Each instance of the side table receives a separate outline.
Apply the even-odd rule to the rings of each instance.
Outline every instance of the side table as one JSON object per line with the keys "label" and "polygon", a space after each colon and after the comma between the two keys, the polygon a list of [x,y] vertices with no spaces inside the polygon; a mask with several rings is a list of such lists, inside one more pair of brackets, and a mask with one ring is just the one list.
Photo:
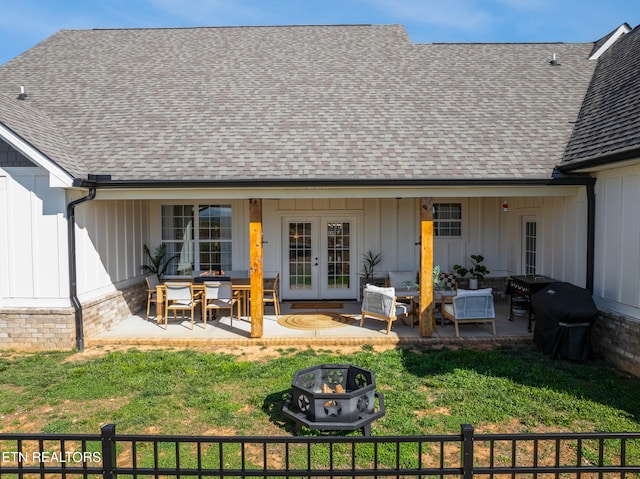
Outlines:
{"label": "side table", "polygon": [[444,326],[444,307],[446,303],[451,303],[453,302],[452,298],[456,296],[457,292],[453,290],[441,290],[434,293],[434,299],[436,303],[440,305],[440,324]]}

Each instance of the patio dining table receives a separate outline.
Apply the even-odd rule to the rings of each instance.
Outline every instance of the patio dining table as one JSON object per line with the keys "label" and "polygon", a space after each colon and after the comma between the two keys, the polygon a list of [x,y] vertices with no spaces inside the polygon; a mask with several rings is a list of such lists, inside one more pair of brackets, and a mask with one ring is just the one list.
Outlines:
{"label": "patio dining table", "polygon": [[[205,287],[204,282],[230,281],[232,286],[232,292],[237,293],[240,303],[240,316],[246,316],[248,309],[248,305],[250,298],[251,283],[248,277],[231,278],[227,276],[209,276],[207,277],[197,277],[192,281],[194,292],[203,294]],[[166,282],[158,285],[156,289],[157,296],[156,311],[157,322],[162,322],[164,313],[164,299],[166,288]],[[274,278],[264,277],[264,282],[273,281]],[[174,281],[180,282],[178,279]]]}

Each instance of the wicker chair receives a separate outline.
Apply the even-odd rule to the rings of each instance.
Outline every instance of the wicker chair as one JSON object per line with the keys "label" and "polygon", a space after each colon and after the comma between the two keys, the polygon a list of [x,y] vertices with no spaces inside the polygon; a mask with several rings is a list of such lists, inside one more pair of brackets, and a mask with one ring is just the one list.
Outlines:
{"label": "wicker chair", "polygon": [[492,326],[493,336],[496,336],[495,318],[494,301],[491,288],[477,290],[458,290],[457,295],[453,297],[453,302],[449,304],[444,304],[443,315],[454,323],[456,337],[459,337],[459,324],[474,323],[490,323]]}

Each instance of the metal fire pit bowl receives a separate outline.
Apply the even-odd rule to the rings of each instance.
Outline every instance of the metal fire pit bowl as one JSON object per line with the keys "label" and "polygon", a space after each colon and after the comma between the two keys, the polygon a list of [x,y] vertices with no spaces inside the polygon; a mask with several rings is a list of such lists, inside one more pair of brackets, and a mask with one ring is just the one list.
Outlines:
{"label": "metal fire pit bowl", "polygon": [[[296,422],[296,435],[300,432],[302,425],[314,430],[335,431],[362,429],[364,435],[371,435],[371,422],[385,415],[383,395],[375,391],[375,379],[372,371],[353,365],[323,364],[296,371],[292,381],[292,389],[283,406],[283,414]],[[378,401],[378,411],[375,410],[376,397]]]}

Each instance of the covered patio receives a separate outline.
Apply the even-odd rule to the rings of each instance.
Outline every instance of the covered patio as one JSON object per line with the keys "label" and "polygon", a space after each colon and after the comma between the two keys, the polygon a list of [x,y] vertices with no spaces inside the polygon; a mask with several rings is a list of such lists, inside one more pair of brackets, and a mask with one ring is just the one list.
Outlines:
{"label": "covered patio", "polygon": [[441,326],[439,317],[432,337],[421,337],[417,323],[412,328],[407,320],[400,319],[395,321],[389,335],[386,334],[386,322],[367,318],[360,328],[360,302],[352,301],[343,302],[341,309],[292,309],[293,302],[288,301],[281,303],[281,316],[293,314],[302,315],[328,311],[353,318],[354,322],[333,328],[311,329],[294,329],[281,325],[274,314],[269,309],[265,312],[262,338],[251,338],[251,321],[245,318],[241,320],[235,318],[231,327],[228,314],[214,321],[208,321],[205,329],[199,316],[192,331],[189,319],[170,321],[166,330],[152,318],[146,322],[144,311],[122,320],[107,331],[85,338],[88,346],[109,345],[147,345],[170,346],[228,346],[271,345],[294,346],[317,345],[412,344],[452,344],[467,345],[471,343],[488,343],[495,344],[516,341],[531,341],[534,335],[527,331],[527,317],[516,315],[513,321],[509,321],[509,301],[495,300],[497,335],[493,337],[490,324],[468,324],[460,327],[460,337],[456,338],[453,324],[446,322]]}

